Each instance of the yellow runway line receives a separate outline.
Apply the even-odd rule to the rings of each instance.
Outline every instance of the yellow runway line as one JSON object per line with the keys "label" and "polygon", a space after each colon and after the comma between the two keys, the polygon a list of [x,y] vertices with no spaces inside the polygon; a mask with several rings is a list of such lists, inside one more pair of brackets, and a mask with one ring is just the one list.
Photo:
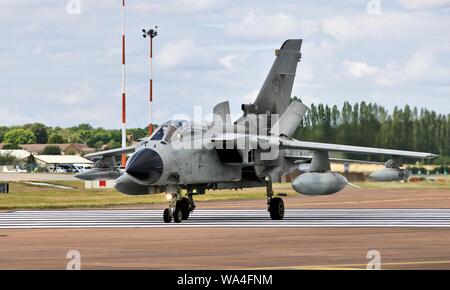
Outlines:
{"label": "yellow runway line", "polygon": [[[290,270],[288,269],[295,270],[362,270],[366,269],[367,264],[337,264],[333,265],[308,265],[304,266],[296,265],[287,266],[265,267],[249,268],[246,270]],[[381,267],[383,270],[383,266],[407,266],[422,265],[445,264],[450,264],[450,260],[437,260],[435,261],[421,261],[399,262],[395,262],[381,263]]]}

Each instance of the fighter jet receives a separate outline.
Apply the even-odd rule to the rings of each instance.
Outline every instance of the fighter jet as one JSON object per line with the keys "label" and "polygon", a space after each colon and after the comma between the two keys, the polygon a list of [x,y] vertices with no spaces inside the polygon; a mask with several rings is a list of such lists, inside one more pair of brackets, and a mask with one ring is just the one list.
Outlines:
{"label": "fighter jet", "polygon": [[[377,181],[394,181],[404,179],[407,173],[402,167],[402,158],[415,159],[430,159],[438,156],[428,153],[312,142],[297,140],[291,138],[304,117],[308,109],[302,102],[290,99],[298,62],[300,63],[302,39],[292,39],[284,42],[280,49],[275,50],[275,60],[254,103],[242,105],[243,115],[235,121],[231,120],[229,102],[221,102],[213,108],[213,122],[195,122],[187,120],[170,120],[160,125],[151,136],[141,140],[137,146],[104,151],[86,155],[90,159],[96,159],[95,168],[75,175],[82,180],[115,179],[115,189],[127,195],[137,195],[166,193],[170,203],[163,213],[164,222],[169,223],[173,220],[176,224],[186,220],[195,208],[194,196],[205,194],[208,190],[227,189],[240,189],[254,187],[266,187],[268,213],[273,220],[283,220],[285,209],[282,194],[274,194],[272,187],[273,182],[280,182],[282,176],[291,172],[300,166],[306,166],[306,173],[299,175],[292,183],[293,189],[300,194],[311,195],[330,195],[338,192],[349,184],[346,178],[330,170],[330,161],[334,160],[329,153],[336,152],[389,156],[384,169],[373,173],[370,177]],[[117,167],[115,157],[126,153],[129,158],[124,168]],[[340,159],[338,161],[353,161]]]}

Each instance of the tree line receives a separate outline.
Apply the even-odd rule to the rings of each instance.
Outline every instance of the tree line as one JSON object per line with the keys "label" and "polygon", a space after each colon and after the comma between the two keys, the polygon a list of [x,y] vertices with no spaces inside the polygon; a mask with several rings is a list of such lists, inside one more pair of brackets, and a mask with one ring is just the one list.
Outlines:
{"label": "tree line", "polygon": [[[50,127],[40,123],[33,123],[20,126],[0,126],[0,143],[4,143],[4,149],[18,149],[21,144],[50,144],[73,143],[84,143],[93,148],[100,149],[105,145],[109,148],[117,148],[121,146],[121,130],[99,128],[95,128],[88,124],[82,124],[68,128],[54,127]],[[134,128],[132,129],[127,129],[127,135],[136,140],[144,137],[148,135],[148,128]]]}
{"label": "tree line", "polygon": [[[342,108],[320,104],[311,104],[305,118],[295,133],[294,138],[301,140],[334,143],[363,146],[429,152],[441,155],[433,161],[437,164],[447,164],[450,159],[450,114],[440,114],[424,108],[420,109],[407,105],[402,108],[395,107],[392,112],[377,104],[363,102],[352,104],[345,102]],[[118,148],[121,144],[121,131],[94,127],[88,124],[82,124],[68,128],[50,127],[40,123],[35,123],[12,127],[0,126],[0,143],[7,143],[6,148],[15,149],[20,144],[32,144],[85,143],[91,147],[102,149],[106,144],[108,148]],[[127,129],[127,134],[136,140],[148,135],[148,128]],[[364,159],[377,161],[386,158],[374,156],[362,156]],[[348,154],[344,157],[362,159],[360,156]],[[295,96],[293,100],[300,100]]]}
{"label": "tree line", "polygon": [[[433,163],[440,164],[448,164],[450,153],[450,114],[439,114],[424,108],[420,109],[406,105],[402,108],[395,107],[392,114],[382,106],[372,103],[363,102],[352,104],[345,102],[342,108],[320,104],[310,104],[306,117],[295,133],[294,138],[303,140],[372,147],[377,147],[434,153],[440,155]],[[362,156],[367,160],[379,161],[382,157],[372,156]],[[346,154],[345,157],[362,159],[359,155]]]}

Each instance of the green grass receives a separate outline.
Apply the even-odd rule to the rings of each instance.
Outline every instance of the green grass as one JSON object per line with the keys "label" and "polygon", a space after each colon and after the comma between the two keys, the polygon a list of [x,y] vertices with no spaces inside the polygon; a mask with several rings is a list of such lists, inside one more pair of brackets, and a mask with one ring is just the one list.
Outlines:
{"label": "green grass", "polygon": [[[68,208],[97,207],[100,208],[113,206],[140,205],[160,203],[166,203],[167,200],[164,194],[136,196],[130,196],[122,194],[113,189],[93,190],[84,189],[84,183],[76,181],[57,181],[49,183],[74,187],[72,190],[66,190],[34,185],[25,184],[16,182],[10,183],[10,194],[0,194],[0,210],[23,209],[45,209]],[[210,191],[205,195],[194,197],[198,201],[221,200],[265,199],[265,188],[256,188],[243,191],[227,190]],[[277,186],[278,188],[287,191],[291,196],[295,195],[289,184]]]}
{"label": "green grass", "polygon": [[398,182],[390,183],[385,183],[365,182],[356,182],[355,184],[363,188],[364,189],[396,189],[400,190],[419,189],[435,189],[450,190],[450,184],[448,183],[437,183],[433,182],[433,183],[429,182],[417,183],[402,183]]}
{"label": "green grass", "polygon": [[144,204],[164,201],[164,196],[160,195],[148,196],[129,196],[123,195],[114,190],[85,190],[83,182],[72,182],[68,181],[62,182],[61,181],[51,183],[75,187],[75,189],[70,190],[66,190],[26,184],[18,183],[10,183],[10,194],[0,194],[0,209],[14,209],[21,208],[32,209],[55,208],[93,207],[104,207],[117,205],[138,204]]}
{"label": "green grass", "polygon": [[[164,194],[137,196],[130,196],[121,194],[113,189],[99,190],[88,190],[84,189],[84,183],[76,181],[59,181],[50,183],[74,187],[74,189],[70,190],[65,190],[33,185],[24,184],[15,182],[10,183],[10,194],[0,194],[0,210],[25,209],[44,209],[96,207],[99,208],[114,206],[139,205],[162,203],[166,203],[167,201]],[[265,188],[252,188],[243,190],[226,190],[208,191],[206,195],[198,196],[194,197],[198,201],[240,200],[257,199],[265,199]],[[365,189],[397,189],[401,190],[416,189],[435,189],[450,190],[450,180],[446,178],[446,182],[397,183],[377,183],[371,182],[355,183]],[[274,191],[286,193],[289,196],[297,196],[289,183],[274,184]]]}
{"label": "green grass", "polygon": [[396,189],[400,190],[421,189],[437,189],[450,190],[450,178],[446,177],[447,178],[441,178],[441,181],[435,181],[413,182],[406,182],[408,183],[400,182],[355,182],[353,183],[365,189]]}

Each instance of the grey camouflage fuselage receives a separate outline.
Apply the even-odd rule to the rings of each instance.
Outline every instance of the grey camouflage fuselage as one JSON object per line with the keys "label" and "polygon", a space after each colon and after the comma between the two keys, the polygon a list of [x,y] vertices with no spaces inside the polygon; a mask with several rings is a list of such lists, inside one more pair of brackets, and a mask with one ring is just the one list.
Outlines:
{"label": "grey camouflage fuselage", "polygon": [[[282,176],[299,167],[303,168],[307,165],[307,172],[296,178],[292,185],[297,192],[309,195],[324,195],[336,193],[344,188],[348,183],[346,178],[330,171],[330,160],[342,162],[359,162],[353,160],[330,158],[329,152],[336,152],[390,156],[385,170],[373,173],[371,177],[378,181],[402,180],[407,174],[401,167],[401,158],[431,159],[437,156],[429,153],[311,142],[296,140],[291,138],[305,116],[307,108],[303,103],[290,99],[298,63],[302,57],[300,51],[303,40],[293,39],[285,42],[276,52],[276,58],[268,75],[254,103],[242,105],[243,115],[235,121],[231,121],[229,103],[224,101],[213,108],[213,123],[198,123],[180,120],[167,121],[156,129],[152,136],[142,139],[137,146],[104,151],[87,155],[88,158],[99,159],[94,169],[78,174],[78,178],[88,180],[110,177],[117,178],[115,188],[125,194],[149,194],[163,192],[179,194],[181,189],[186,189],[189,194],[203,194],[208,189],[236,189],[260,186],[266,186],[269,208],[273,219],[283,218],[284,206],[282,202],[272,197],[272,182],[279,182]],[[116,168],[114,157],[124,153],[131,154],[124,170]],[[165,219],[170,220],[176,211],[172,205]],[[273,207],[278,207],[278,212],[274,212]],[[191,211],[193,202],[189,200]]]}

